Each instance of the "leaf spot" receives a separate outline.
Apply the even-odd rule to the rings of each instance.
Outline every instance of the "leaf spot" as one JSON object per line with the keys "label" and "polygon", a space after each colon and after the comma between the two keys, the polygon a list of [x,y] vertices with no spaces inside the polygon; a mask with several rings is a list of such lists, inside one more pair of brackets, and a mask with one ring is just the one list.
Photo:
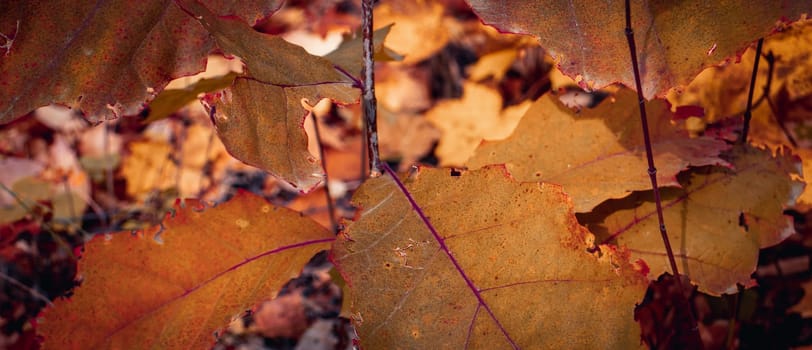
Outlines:
{"label": "leaf spot", "polygon": [[241,218],[235,221],[235,223],[240,229],[244,229],[248,227],[249,225],[249,221],[245,219]]}
{"label": "leaf spot", "polygon": [[745,217],[744,212],[740,212],[740,214],[738,220],[738,224],[739,226],[744,228],[745,232],[749,232],[749,226]]}

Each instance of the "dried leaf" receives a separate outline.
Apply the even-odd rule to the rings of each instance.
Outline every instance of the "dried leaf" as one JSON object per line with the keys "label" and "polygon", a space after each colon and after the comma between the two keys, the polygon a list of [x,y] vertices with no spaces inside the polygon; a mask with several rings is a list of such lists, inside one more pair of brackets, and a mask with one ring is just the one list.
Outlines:
{"label": "dried leaf", "polygon": [[233,18],[217,17],[205,7],[197,3],[191,3],[189,9],[201,18],[201,22],[214,36],[219,47],[227,53],[239,56],[246,63],[246,74],[251,78],[238,78],[232,87],[224,92],[220,99],[212,99],[216,113],[215,121],[218,132],[229,152],[240,160],[268,171],[282,178],[303,191],[309,191],[323,180],[323,171],[317,159],[307,151],[307,136],[303,128],[303,119],[310,107],[304,107],[303,103],[316,104],[321,98],[329,98],[338,103],[348,104],[358,101],[359,91],[352,87],[350,78],[337,71],[331,62],[326,59],[308,54],[303,48],[287,42],[280,37],[257,32],[241,20]]}
{"label": "dried leaf", "polygon": [[198,95],[202,93],[212,92],[224,89],[231,86],[237,74],[233,72],[220,77],[202,79],[195,83],[183,89],[167,89],[158,94],[156,98],[149,104],[148,113],[144,121],[146,123],[156,121],[167,117],[189,103],[198,99]]}
{"label": "dried leaf", "polygon": [[[574,201],[576,212],[587,212],[607,199],[624,197],[633,191],[651,189],[648,173],[636,94],[628,89],[620,89],[614,96],[603,101],[599,106],[576,113],[550,94],[541,97],[527,112],[510,138],[497,142],[487,142],[479,147],[467,165],[473,169],[489,164],[505,163],[512,176],[521,181],[543,181],[561,184]],[[654,100],[646,104],[655,162],[658,168],[658,186],[679,186],[675,175],[689,166],[728,164],[717,155],[729,147],[724,142],[707,137],[689,138],[688,134],[671,125],[672,114],[666,101]]]}
{"label": "dried leaf", "polygon": [[[720,62],[742,51],[748,43],[769,33],[781,19],[796,20],[803,13],[809,13],[810,5],[802,1],[679,1],[637,1],[631,3],[632,24],[635,35],[644,93],[647,98],[663,95],[669,88],[686,83],[704,68]],[[617,0],[598,3],[591,1],[534,1],[512,0],[496,2],[484,0],[470,0],[471,5],[484,21],[504,31],[533,34],[538,37],[541,44],[554,58],[564,72],[577,80],[582,87],[600,88],[616,82],[629,86],[634,86],[630,55],[625,34],[625,7],[623,1]]]}
{"label": "dried leaf", "polygon": [[435,54],[447,44],[450,38],[448,27],[450,24],[447,18],[443,16],[444,8],[441,3],[429,1],[385,1],[374,8],[375,23],[385,25],[394,24],[386,38],[385,46],[405,55],[403,62],[407,64],[417,63]]}
{"label": "dried leaf", "polygon": [[[752,285],[750,275],[755,271],[759,249],[777,244],[795,232],[791,217],[783,215],[783,210],[794,203],[804,187],[803,181],[797,180],[798,169],[797,158],[786,152],[780,152],[774,157],[766,150],[749,147],[737,147],[731,154],[734,169],[711,167],[693,171],[682,189],[667,188],[661,190],[666,228],[681,274],[688,275],[699,287],[700,291],[715,295],[737,292],[737,283],[747,286]],[[604,242],[614,242],[632,251],[632,259],[643,259],[649,264],[654,277],[670,270],[651,193],[651,191],[637,193],[618,202],[608,202],[596,208],[592,214],[579,218]],[[618,211],[618,206],[626,208]]]}
{"label": "dried leaf", "polygon": [[[684,88],[670,92],[667,97],[676,106],[691,105],[701,106],[705,113],[705,121],[715,122],[725,118],[743,113],[746,108],[747,97],[754,64],[755,52],[752,48],[741,55],[741,62],[703,71]],[[784,30],[766,38],[762,50],[763,55],[771,54],[775,59],[769,94],[774,98],[783,88],[788,91],[788,101],[793,102],[804,99],[811,95],[812,67],[807,50],[800,49],[812,46],[812,19],[794,23]],[[754,101],[758,101],[761,97],[769,76],[770,64],[767,57],[761,57],[754,95]],[[753,110],[754,118],[761,124],[773,124],[775,120],[767,103],[762,103],[763,107]]]}
{"label": "dried leaf", "polygon": [[442,166],[461,166],[466,162],[480,143],[484,140],[499,140],[508,137],[514,130],[524,114],[530,106],[528,102],[502,109],[503,100],[498,91],[479,84],[467,82],[464,86],[462,99],[441,101],[426,114],[426,118],[444,133],[437,147],[436,152]]}
{"label": "dried leaf", "polygon": [[[361,78],[361,70],[363,66],[363,37],[358,31],[353,37],[345,36],[344,40],[337,49],[324,57],[329,60],[353,76],[359,79]],[[383,62],[388,61],[399,60],[403,57],[387,49],[383,44],[386,37],[392,27],[392,23],[374,31],[373,36],[373,53],[375,62]]]}
{"label": "dried leaf", "polygon": [[[90,121],[99,121],[122,115],[136,114],[141,110],[142,104],[165,86],[171,79],[201,71],[212,42],[207,37],[205,29],[196,23],[196,19],[185,13],[173,2],[151,0],[134,2],[128,1],[85,2],[81,1],[48,0],[35,2],[25,1],[3,1],[0,5],[0,33],[9,38],[6,50],[0,50],[0,74],[3,78],[0,87],[0,123],[7,123],[28,113],[36,108],[53,103],[60,103],[82,111]],[[219,15],[236,14],[252,22],[268,14],[280,4],[275,1],[240,1],[216,0],[207,2],[207,6]]]}
{"label": "dried leaf", "polygon": [[318,159],[307,150],[307,136],[303,127],[303,119],[308,113],[302,105],[308,101],[316,102],[322,98],[330,98],[339,103],[352,103],[358,100],[358,91],[342,84],[330,84],[294,87],[281,87],[267,84],[244,78],[238,78],[232,87],[224,91],[221,98],[213,103],[216,108],[215,121],[218,133],[229,152],[235,157],[248,164],[259,167],[289,182],[303,191],[308,192],[323,180],[323,170]]}
{"label": "dried leaf", "polygon": [[472,81],[480,81],[492,76],[494,81],[501,81],[513,62],[518,58],[519,51],[515,49],[506,49],[504,50],[496,51],[482,56],[477,62],[470,67],[468,71],[469,79]]}
{"label": "dried leaf", "polygon": [[75,348],[201,348],[210,346],[214,340],[212,333],[258,301],[273,295],[289,278],[296,276],[304,264],[317,252],[326,248],[334,238],[326,229],[295,212],[271,206],[259,197],[243,193],[224,204],[201,211],[199,202],[190,200],[171,217],[167,219],[157,241],[150,235],[140,234],[134,237],[124,232],[107,239],[99,235],[87,244],[78,268],[83,281],[70,300],[55,300],[56,306],[46,311],[39,326],[46,347]]}
{"label": "dried leaf", "polygon": [[[333,252],[334,262],[350,288],[350,302],[363,347],[375,349],[398,348],[533,348],[636,348],[640,346],[639,328],[633,321],[633,304],[642,298],[646,284],[642,274],[632,269],[625,254],[606,246],[601,260],[588,253],[594,237],[575,220],[569,199],[559,186],[542,183],[518,183],[509,178],[503,168],[495,167],[449,176],[448,170],[423,168],[401,188],[389,175],[367,180],[355,195],[353,201],[363,209],[358,220],[349,226],[344,237],[336,241]],[[411,205],[405,190],[412,194],[434,228],[428,227]]]}

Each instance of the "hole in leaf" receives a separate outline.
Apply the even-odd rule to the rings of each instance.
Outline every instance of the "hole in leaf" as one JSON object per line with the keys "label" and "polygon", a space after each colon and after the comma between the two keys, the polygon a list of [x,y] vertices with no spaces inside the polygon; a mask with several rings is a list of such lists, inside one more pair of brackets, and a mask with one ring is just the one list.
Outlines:
{"label": "hole in leaf", "polygon": [[742,213],[741,211],[738,219],[739,223],[738,224],[739,226],[744,228],[745,232],[749,232],[749,225],[747,224],[745,216],[743,212]]}

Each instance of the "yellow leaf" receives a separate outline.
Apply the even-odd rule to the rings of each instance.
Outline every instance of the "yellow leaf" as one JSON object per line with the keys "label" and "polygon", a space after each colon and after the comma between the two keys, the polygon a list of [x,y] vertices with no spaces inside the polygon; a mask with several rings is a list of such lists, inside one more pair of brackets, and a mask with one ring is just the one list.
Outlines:
{"label": "yellow leaf", "polygon": [[[587,252],[595,238],[575,220],[570,199],[559,186],[543,183],[516,183],[498,166],[452,176],[448,170],[422,168],[414,176],[403,180],[411,199],[389,175],[367,180],[355,194],[354,203],[363,208],[360,216],[334,244],[333,259],[350,289],[349,302],[363,347],[374,349],[436,349],[569,348],[609,348],[628,349],[640,347],[639,327],[633,320],[634,303],[642,299],[646,286],[645,277],[631,267],[624,252],[604,245],[602,259]],[[431,227],[422,219],[409,202],[413,199],[420,206]]]}

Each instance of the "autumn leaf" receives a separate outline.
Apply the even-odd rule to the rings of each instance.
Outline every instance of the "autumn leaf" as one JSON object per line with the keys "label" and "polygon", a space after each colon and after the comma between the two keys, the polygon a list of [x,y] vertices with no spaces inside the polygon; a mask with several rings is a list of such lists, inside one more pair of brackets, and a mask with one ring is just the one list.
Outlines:
{"label": "autumn leaf", "polygon": [[[794,20],[811,10],[809,4],[802,1],[688,1],[639,1],[631,1],[632,24],[635,35],[644,95],[649,98],[663,95],[669,88],[686,83],[703,69],[726,60],[742,51],[752,41],[771,32],[779,20]],[[574,78],[583,87],[595,89],[617,82],[631,87],[635,86],[627,40],[625,36],[625,3],[619,0],[597,3],[593,1],[534,1],[512,0],[496,2],[484,0],[469,0],[470,4],[484,21],[504,31],[531,34],[539,38],[541,45],[552,55],[562,71]]]}
{"label": "autumn leaf", "polygon": [[343,85],[331,84],[296,87],[281,87],[262,83],[246,78],[238,78],[232,87],[225,90],[219,99],[213,101],[216,108],[215,120],[217,131],[226,147],[233,156],[251,165],[259,167],[289,182],[303,191],[308,192],[324,179],[323,172],[318,159],[307,150],[307,136],[303,127],[303,119],[308,113],[302,105],[307,101],[316,102],[321,98],[332,97],[334,101],[345,103],[356,102],[359,91]]}
{"label": "autumn leaf", "polygon": [[[0,31],[3,35],[5,50],[0,49],[0,103],[0,123],[7,123],[22,116],[39,107],[54,103],[63,104],[84,112],[86,118],[94,122],[138,113],[144,103],[162,89],[171,79],[201,71],[212,44],[203,27],[196,23],[196,19],[182,12],[175,2],[150,0],[137,2],[123,1],[88,2],[50,0],[46,1],[3,1],[0,5]],[[239,1],[217,0],[207,2],[207,6],[220,15],[238,15],[252,22],[269,14],[280,5],[277,1]]]}
{"label": "autumn leaf", "polygon": [[[357,79],[361,80],[361,70],[363,66],[363,38],[362,33],[358,32],[351,36],[345,36],[343,41],[337,49],[324,56],[329,60]],[[384,40],[392,28],[392,24],[373,31],[373,59],[377,62],[396,61],[402,59],[400,55],[396,53],[384,46]]]}
{"label": "autumn leaf", "polygon": [[479,84],[469,82],[464,84],[462,98],[458,100],[447,100],[439,102],[436,106],[426,113],[425,118],[443,132],[442,136],[435,152],[440,160],[440,166],[462,166],[473,154],[478,145],[484,140],[500,140],[508,137],[516,127],[523,115],[530,106],[530,102],[526,101],[518,105],[502,109],[503,100],[498,91]]}
{"label": "autumn leaf", "polygon": [[[773,99],[782,90],[786,90],[788,103],[803,103],[812,93],[812,64],[808,59],[808,53],[798,48],[812,46],[812,20],[808,19],[793,23],[780,32],[770,36],[763,42],[762,55],[771,55],[774,62],[770,63],[767,57],[761,57],[754,93],[754,101],[760,100],[771,70],[772,74],[769,94]],[[753,73],[755,50],[750,49],[743,54],[738,63],[703,71],[684,88],[669,92],[668,99],[676,106],[694,105],[703,107],[706,122],[716,122],[727,117],[742,114],[746,108],[749,83]],[[753,110],[754,121],[758,121],[759,125],[774,124],[775,118],[767,103],[762,103],[761,107]],[[807,114],[802,111],[797,111],[794,118],[801,119]]]}
{"label": "autumn leaf", "polygon": [[[640,346],[639,328],[633,321],[633,304],[642,298],[647,284],[642,274],[632,269],[625,254],[608,246],[600,247],[605,254],[599,259],[587,252],[595,238],[575,220],[569,198],[557,185],[542,183],[518,183],[512,180],[500,166],[453,175],[448,170],[422,168],[401,186],[388,175],[368,180],[355,194],[354,202],[363,209],[358,220],[350,224],[345,235],[334,243],[333,260],[350,288],[350,304],[363,346],[371,349],[400,348],[597,348],[636,348]],[[409,203],[414,200],[424,213],[419,215]]]}
{"label": "autumn leaf", "polygon": [[[513,135],[502,141],[483,143],[467,163],[470,168],[475,169],[488,164],[505,163],[512,176],[521,181],[544,181],[560,184],[573,199],[576,212],[587,212],[607,199],[624,197],[633,191],[651,189],[645,153],[636,95],[633,91],[621,88],[613,97],[605,100],[595,108],[574,112],[549,93],[536,101],[522,118]],[[717,155],[729,147],[724,142],[707,137],[691,138],[671,124],[672,115],[666,101],[654,100],[646,103],[659,186],[680,186],[675,175],[691,166],[728,164]]]}
{"label": "autumn leaf", "polygon": [[193,2],[186,5],[189,11],[195,14],[214,37],[218,45],[223,51],[240,57],[246,64],[246,77],[237,78],[233,86],[220,95],[209,100],[213,105],[217,131],[229,152],[235,157],[251,165],[267,170],[305,192],[310,190],[323,180],[323,170],[316,158],[307,151],[307,136],[302,125],[309,108],[323,98],[329,98],[338,103],[347,104],[357,102],[360,92],[353,87],[351,78],[338,71],[329,60],[308,54],[303,48],[287,42],[280,37],[257,32],[240,19],[216,16],[203,5]]}
{"label": "autumn leaf", "polygon": [[413,64],[421,61],[437,53],[449,42],[450,38],[447,28],[454,25],[448,18],[443,16],[444,11],[443,4],[435,2],[391,1],[393,2],[382,2],[374,8],[374,15],[376,27],[382,27],[395,23],[386,37],[385,46],[395,51],[405,55],[403,62],[407,64]]}
{"label": "autumn leaf", "polygon": [[[671,188],[661,189],[665,223],[680,273],[688,275],[699,287],[700,291],[715,295],[737,292],[737,284],[752,286],[750,275],[755,271],[759,250],[779,243],[794,232],[793,219],[782,214],[785,208],[792,205],[803,189],[805,183],[797,179],[799,170],[796,158],[784,150],[773,157],[769,151],[751,147],[736,147],[730,155],[734,169],[711,167],[691,172],[682,189]],[[651,191],[637,193],[620,201],[608,202],[595,209],[593,213],[580,218],[603,243],[614,242],[632,251],[632,259],[643,259],[649,264],[654,277],[670,270],[661,236]]]}
{"label": "autumn leaf", "polygon": [[185,105],[198,99],[198,95],[227,88],[233,84],[237,74],[232,72],[220,77],[208,78],[204,78],[191,85],[181,89],[167,89],[158,94],[156,98],[150,102],[147,115],[143,123],[150,123],[167,117]]}
{"label": "autumn leaf", "polygon": [[333,236],[318,224],[291,210],[271,206],[259,197],[243,193],[216,207],[203,210],[200,202],[189,200],[165,221],[155,240],[152,234],[116,234],[109,237],[97,236],[87,244],[78,268],[83,283],[69,300],[57,300],[54,307],[46,311],[39,326],[47,348],[202,348],[210,346],[214,342],[213,332],[258,301],[270,297],[290,278],[296,276],[301,268],[316,252],[328,248]]}

